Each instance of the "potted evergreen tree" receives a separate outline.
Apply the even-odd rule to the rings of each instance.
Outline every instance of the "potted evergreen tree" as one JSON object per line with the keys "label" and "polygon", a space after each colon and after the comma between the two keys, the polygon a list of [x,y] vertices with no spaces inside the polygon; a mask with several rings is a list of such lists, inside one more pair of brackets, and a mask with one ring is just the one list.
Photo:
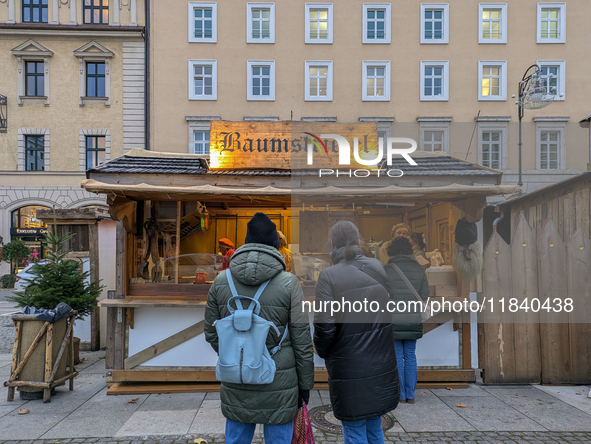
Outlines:
{"label": "potted evergreen tree", "polygon": [[[77,318],[81,319],[90,314],[97,304],[97,299],[103,288],[98,281],[86,284],[90,271],[82,272],[80,262],[65,258],[69,252],[66,248],[67,243],[75,236],[72,232],[60,237],[56,234],[58,228],[54,224],[54,230],[44,236],[47,244],[47,261],[45,265],[35,264],[30,271],[36,276],[31,279],[23,292],[18,292],[15,296],[7,298],[21,307],[34,307],[38,309],[55,309],[59,303],[64,302],[77,312]],[[19,377],[31,381],[43,381],[43,373],[45,357],[45,351],[38,347],[35,351],[23,369]],[[42,327],[44,323],[31,315],[22,325],[20,352],[27,350]],[[66,332],[66,317],[53,324],[53,343],[61,344]],[[35,397],[41,397],[42,392],[33,388],[21,387],[21,399],[24,391],[37,392]],[[63,359],[59,371],[65,373],[67,359]],[[21,320],[24,315],[15,315]]]}

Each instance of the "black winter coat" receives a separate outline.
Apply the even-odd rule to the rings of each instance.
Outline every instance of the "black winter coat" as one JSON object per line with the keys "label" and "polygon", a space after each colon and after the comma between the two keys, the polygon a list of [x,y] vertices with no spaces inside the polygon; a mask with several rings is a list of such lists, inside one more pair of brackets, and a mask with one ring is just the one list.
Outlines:
{"label": "black winter coat", "polygon": [[[423,327],[421,315],[416,306],[408,304],[417,300],[415,296],[395,269],[390,264],[383,267],[386,271],[388,278],[389,291],[392,299],[397,302],[404,301],[407,308],[405,312],[392,312],[392,321],[393,335],[395,340],[415,340],[420,339],[423,335]],[[429,285],[426,274],[423,268],[417,261],[414,256],[399,255],[390,258],[388,264],[395,263],[406,276],[422,299],[425,301],[429,298]]]}
{"label": "black winter coat", "polygon": [[[330,397],[335,417],[340,420],[354,421],[372,418],[383,415],[397,407],[400,393],[397,364],[392,333],[391,316],[386,310],[383,314],[381,309],[386,307],[389,297],[385,288],[374,279],[347,261],[343,259],[341,250],[337,250],[332,256],[334,265],[322,271],[317,284],[316,297],[316,308],[326,301],[365,301],[377,301],[380,305],[380,311],[359,317],[357,313],[340,312],[331,317],[330,304],[327,312],[315,313],[314,332],[314,342],[318,355],[324,358],[329,378]],[[386,275],[379,260],[363,257],[360,250],[355,260],[369,268],[386,280]]]}

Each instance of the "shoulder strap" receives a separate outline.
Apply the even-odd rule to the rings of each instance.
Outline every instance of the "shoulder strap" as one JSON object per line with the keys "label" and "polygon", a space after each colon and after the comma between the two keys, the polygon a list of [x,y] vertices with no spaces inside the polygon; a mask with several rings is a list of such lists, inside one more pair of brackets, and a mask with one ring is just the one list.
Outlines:
{"label": "shoulder strap", "polygon": [[394,263],[389,263],[388,265],[392,266],[397,272],[409,288],[415,297],[415,298],[421,302],[423,302],[423,300],[418,293],[415,288],[404,273],[400,268],[399,266]]}
{"label": "shoulder strap", "polygon": [[381,275],[374,270],[369,267],[366,267],[367,264],[362,264],[356,260],[351,261],[346,261],[357,268],[372,278],[385,288],[389,295],[389,290],[388,286],[386,282]]}
{"label": "shoulder strap", "polygon": [[[229,268],[225,270],[226,272],[226,276],[233,298],[242,298],[251,300],[248,309],[252,309],[258,304],[258,300],[264,291],[271,280],[270,279],[261,284],[252,298],[244,296],[239,295],[235,286],[230,269]],[[243,309],[242,303],[236,303],[237,310]]]}

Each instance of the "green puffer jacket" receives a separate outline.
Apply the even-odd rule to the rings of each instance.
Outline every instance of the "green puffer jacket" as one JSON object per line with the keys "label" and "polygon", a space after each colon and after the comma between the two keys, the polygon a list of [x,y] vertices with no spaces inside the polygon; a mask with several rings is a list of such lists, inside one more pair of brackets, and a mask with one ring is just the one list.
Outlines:
{"label": "green puffer jacket", "polygon": [[[392,313],[393,330],[394,340],[413,340],[420,339],[423,335],[423,328],[421,314],[417,311],[413,310],[414,306],[408,307],[408,303],[417,299],[395,269],[389,265],[384,266],[388,279],[389,292],[393,301],[405,301],[407,304],[407,310],[403,313],[396,312]],[[429,286],[426,274],[421,265],[420,266],[414,256],[398,255],[389,259],[388,264],[395,263],[407,277],[423,300],[426,301],[429,295]]]}
{"label": "green puffer jacket", "polygon": [[[281,337],[277,337],[273,329],[269,331],[266,344],[269,350],[278,344],[287,324],[290,332],[282,344],[280,351],[273,356],[277,369],[274,381],[267,385],[255,385],[222,383],[220,392],[222,413],[227,418],[241,423],[285,424],[295,420],[298,408],[298,389],[311,390],[314,384],[313,350],[308,315],[302,312],[303,291],[296,277],[290,273],[285,272],[284,259],[277,249],[266,245],[250,243],[238,248],[231,259],[230,268],[238,293],[245,296],[254,296],[259,285],[269,279],[273,278],[259,299],[261,306],[260,316],[274,323],[279,328]],[[213,322],[230,315],[227,303],[232,294],[224,271],[217,276],[209,291],[205,315],[205,338],[218,352],[218,337]],[[244,308],[248,306],[247,301],[243,301]]]}

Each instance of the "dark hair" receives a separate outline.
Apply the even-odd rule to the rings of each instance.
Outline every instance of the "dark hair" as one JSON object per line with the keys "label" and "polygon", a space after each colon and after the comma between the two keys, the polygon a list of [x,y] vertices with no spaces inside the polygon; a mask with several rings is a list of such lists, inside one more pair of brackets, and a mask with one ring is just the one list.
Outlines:
{"label": "dark hair", "polygon": [[409,239],[404,237],[398,237],[393,239],[393,241],[389,244],[387,248],[387,252],[388,256],[393,257],[399,255],[413,255],[413,250],[412,245]]}
{"label": "dark hair", "polygon": [[359,253],[352,246],[358,246],[360,235],[357,227],[351,221],[339,221],[329,231],[328,237],[329,237],[328,245],[330,250],[345,247],[343,254],[346,260],[351,260]]}
{"label": "dark hair", "polygon": [[424,241],[423,238],[423,233],[413,232],[410,236],[411,240],[422,250],[426,250],[426,246]]}

